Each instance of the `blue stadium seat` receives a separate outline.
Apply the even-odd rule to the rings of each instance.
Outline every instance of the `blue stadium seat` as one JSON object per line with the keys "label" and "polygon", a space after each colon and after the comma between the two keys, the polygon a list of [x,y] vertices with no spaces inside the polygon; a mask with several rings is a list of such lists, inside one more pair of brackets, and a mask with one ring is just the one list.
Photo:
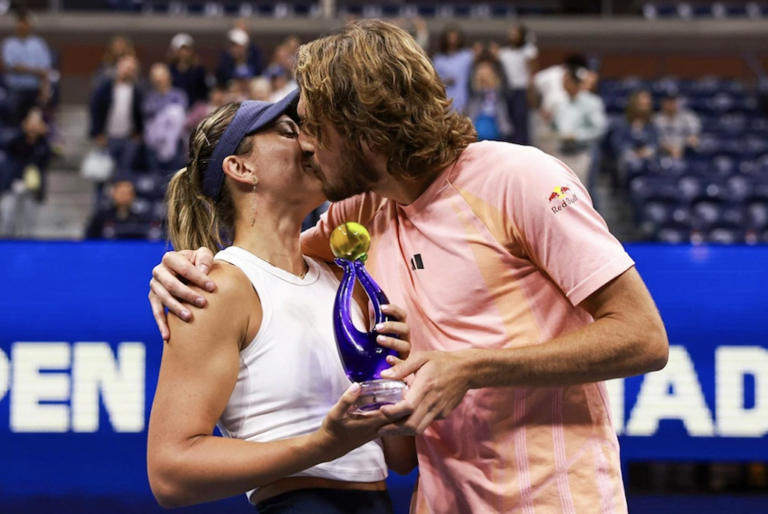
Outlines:
{"label": "blue stadium seat", "polygon": [[724,202],[705,200],[695,202],[691,208],[692,226],[702,230],[706,230],[715,225],[720,224],[725,222],[725,215],[726,205]]}
{"label": "blue stadium seat", "polygon": [[726,184],[727,194],[731,201],[738,202],[744,202],[749,196],[754,186],[751,178],[740,174],[737,174],[727,179]]}
{"label": "blue stadium seat", "polygon": [[651,200],[675,202],[678,202],[681,197],[675,178],[670,178],[659,176],[638,176],[629,182],[629,188],[630,198],[636,205],[642,205]]}
{"label": "blue stadium seat", "polygon": [[629,183],[636,177],[654,174],[658,174],[660,170],[660,166],[658,161],[654,159],[629,159],[624,162],[624,179],[625,183]]}
{"label": "blue stadium seat", "polygon": [[638,221],[640,229],[647,238],[654,239],[658,237],[658,234],[662,227],[677,226],[685,226],[690,227],[691,218],[690,211],[684,206],[675,201],[663,200],[651,200],[643,204],[638,215]]}
{"label": "blue stadium seat", "polygon": [[166,203],[162,200],[155,200],[152,210],[152,217],[157,220],[161,221],[165,219],[167,212],[167,208]]}
{"label": "blue stadium seat", "polygon": [[160,199],[164,198],[168,182],[167,178],[157,174],[148,174],[137,177],[135,181],[135,187],[137,195],[150,200]]}
{"label": "blue stadium seat", "polygon": [[744,243],[746,239],[746,232],[743,228],[736,226],[723,226],[719,227],[716,227],[709,230],[706,237],[706,241],[710,243],[728,245]]}
{"label": "blue stadium seat", "polygon": [[131,210],[139,215],[144,215],[151,216],[152,211],[154,207],[153,202],[145,198],[137,197],[134,201]]}
{"label": "blue stadium seat", "polygon": [[688,243],[691,239],[691,229],[689,225],[683,224],[668,224],[659,228],[656,235],[656,240],[670,244],[681,244]]}
{"label": "blue stadium seat", "polygon": [[689,175],[680,178],[677,184],[679,198],[687,202],[694,203],[701,201],[707,201],[722,202],[730,200],[729,191],[725,184],[720,180],[714,178],[702,177]]}
{"label": "blue stadium seat", "polygon": [[768,201],[763,202],[759,201],[754,201],[747,204],[746,211],[746,222],[748,227],[758,230],[768,229]]}
{"label": "blue stadium seat", "polygon": [[674,159],[670,157],[662,157],[658,162],[658,171],[655,171],[660,175],[670,177],[678,177],[687,173],[689,169],[689,161],[678,159]]}

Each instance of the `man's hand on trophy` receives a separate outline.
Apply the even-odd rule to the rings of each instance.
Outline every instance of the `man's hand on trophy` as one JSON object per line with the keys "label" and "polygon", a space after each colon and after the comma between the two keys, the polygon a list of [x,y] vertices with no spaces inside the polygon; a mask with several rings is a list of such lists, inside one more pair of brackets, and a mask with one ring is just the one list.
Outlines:
{"label": "man's hand on trophy", "polygon": [[325,418],[321,427],[315,434],[318,446],[329,460],[333,460],[366,443],[379,437],[378,431],[381,427],[390,423],[391,419],[377,410],[361,413],[357,412],[356,401],[360,393],[360,384],[354,383],[347,390]]}
{"label": "man's hand on trophy", "polygon": [[[391,356],[387,357],[387,362],[391,365],[397,364],[400,359],[403,360],[409,357],[411,348],[410,339],[410,328],[406,323],[407,315],[404,309],[395,305],[382,305],[381,307],[384,314],[398,321],[390,321],[382,323],[376,325],[375,329],[380,335],[377,336],[377,343],[383,347],[397,351],[399,355],[399,359]],[[392,335],[400,337],[399,338],[391,337]]]}
{"label": "man's hand on trophy", "polygon": [[166,307],[181,319],[185,321],[190,321],[192,316],[189,310],[184,307],[183,303],[192,304],[203,308],[206,304],[206,300],[199,294],[194,292],[185,284],[193,284],[212,293],[215,289],[215,284],[206,276],[213,263],[213,252],[206,248],[201,248],[195,251],[187,250],[176,252],[167,252],[164,256],[162,262],[153,269],[153,277],[150,282],[150,288],[149,299],[154,317],[164,341],[168,340],[170,335],[165,312]]}
{"label": "man's hand on trophy", "polygon": [[[383,378],[402,380],[409,376],[413,375],[403,401],[393,405],[384,406],[379,410],[394,422],[379,430],[380,436],[403,435],[421,435],[433,420],[442,419],[448,416],[462,400],[469,389],[471,370],[462,352],[431,351],[415,353],[406,360],[395,363],[394,367],[381,373]],[[397,421],[405,416],[408,418]]]}

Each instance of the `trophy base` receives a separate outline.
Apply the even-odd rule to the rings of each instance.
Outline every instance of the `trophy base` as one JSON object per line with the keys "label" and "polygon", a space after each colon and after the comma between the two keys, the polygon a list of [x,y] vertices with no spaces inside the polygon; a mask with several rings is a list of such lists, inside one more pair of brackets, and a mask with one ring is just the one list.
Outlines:
{"label": "trophy base", "polygon": [[386,405],[394,404],[402,400],[407,386],[404,382],[398,380],[378,379],[379,380],[366,381],[360,383],[360,394],[355,404],[357,408],[357,412],[368,412],[377,410]]}

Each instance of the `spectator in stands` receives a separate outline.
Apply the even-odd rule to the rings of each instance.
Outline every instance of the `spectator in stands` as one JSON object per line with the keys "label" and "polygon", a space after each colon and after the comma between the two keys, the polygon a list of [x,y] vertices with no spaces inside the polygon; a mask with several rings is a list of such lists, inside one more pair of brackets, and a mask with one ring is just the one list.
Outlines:
{"label": "spectator in stands", "polygon": [[195,127],[207,116],[215,110],[229,102],[227,89],[216,86],[211,89],[206,103],[199,103],[192,107],[187,116],[185,127],[185,136],[183,139],[186,143],[187,135],[194,131]]}
{"label": "spectator in stands", "polygon": [[127,55],[119,60],[114,79],[107,79],[95,90],[90,102],[91,126],[90,135],[98,146],[108,149],[110,154],[115,161],[118,171],[130,171],[135,169],[144,127],[142,111],[143,97],[141,89],[137,86],[138,62],[135,56]]}
{"label": "spectator in stands", "polygon": [[477,131],[478,140],[508,141],[513,131],[513,126],[509,119],[507,106],[504,98],[501,78],[498,74],[493,62],[489,60],[480,60],[475,68],[472,80],[472,94],[466,109],[467,116],[471,119]]}
{"label": "spectator in stands", "polygon": [[289,35],[284,39],[282,44],[287,50],[289,56],[294,57],[302,43],[301,38],[296,35]]}
{"label": "spectator in stands", "polygon": [[23,9],[17,9],[16,14],[16,34],[4,40],[2,46],[2,55],[5,83],[11,96],[9,117],[11,124],[19,126],[33,107],[46,105],[51,95],[51,89],[49,78],[52,66],[52,55],[45,41],[34,33],[29,13]]}
{"label": "spectator in stands", "polygon": [[523,25],[516,25],[509,30],[509,44],[499,49],[497,55],[503,67],[506,77],[508,90],[506,100],[510,119],[514,127],[511,142],[526,145],[530,144],[528,94],[531,78],[536,71],[537,65],[538,50],[532,36]]}
{"label": "spectator in stands", "polygon": [[261,54],[257,47],[250,43],[250,38],[247,32],[241,28],[233,28],[228,32],[229,48],[221,53],[216,71],[216,80],[219,85],[226,86],[236,75],[240,77],[247,76],[252,77],[260,75],[263,70],[263,63]]}
{"label": "spectator in stands", "polygon": [[133,43],[130,39],[124,36],[115,36],[110,41],[106,49],[96,73],[94,77],[93,88],[96,89],[106,80],[114,80],[116,73],[118,62],[125,56],[135,56],[135,51]]}
{"label": "spectator in stands", "polygon": [[457,25],[447,25],[440,37],[439,52],[433,57],[433,64],[445,85],[448,98],[453,100],[453,109],[458,112],[464,112],[469,96],[469,85],[471,72],[475,57],[473,50],[465,47],[465,41],[463,33]]}
{"label": "spectator in stands", "polygon": [[172,86],[185,92],[190,107],[200,103],[207,103],[209,86],[207,80],[207,73],[204,67],[199,63],[199,59],[194,50],[194,40],[189,34],[181,33],[175,35],[170,45],[169,67],[172,78]]}
{"label": "spectator in stands", "polygon": [[243,69],[241,70],[237,70],[229,85],[229,93],[230,101],[237,102],[241,102],[247,100],[251,93],[251,83],[254,78],[250,73],[250,69]]}
{"label": "spectator in stands", "polygon": [[33,236],[36,223],[38,207],[45,197],[46,174],[52,150],[48,141],[48,127],[39,108],[32,108],[21,124],[21,129],[10,140],[7,145],[7,164],[0,169],[0,236],[7,237],[29,238]]}
{"label": "spectator in stands", "polygon": [[188,106],[187,95],[180,89],[173,87],[170,70],[166,64],[157,63],[152,66],[150,73],[150,79],[153,89],[147,94],[143,107],[143,112],[146,126],[144,135],[144,139],[147,149],[146,157],[149,169],[154,172],[173,171],[179,168],[182,155],[182,140],[186,119],[186,110]]}
{"label": "spectator in stands", "polygon": [[272,94],[272,88],[271,81],[265,77],[257,77],[251,80],[249,99],[257,101],[268,101]]}
{"label": "spectator in stands", "polygon": [[612,144],[615,155],[619,158],[620,167],[628,161],[642,161],[650,159],[657,155],[659,143],[658,132],[651,120],[652,112],[652,97],[648,91],[642,90],[634,92],[630,97],[627,104],[625,118],[615,129],[612,136]]}
{"label": "spectator in stands", "polygon": [[110,194],[112,205],[106,208],[102,208],[95,212],[86,229],[85,239],[150,239],[153,232],[157,232],[159,223],[154,223],[149,216],[137,213],[133,208],[136,197],[134,185],[128,178],[124,177],[115,180],[112,184]]}
{"label": "spectator in stands", "polygon": [[676,159],[681,159],[688,153],[694,152],[699,143],[699,135],[701,131],[701,123],[697,115],[691,111],[680,107],[677,92],[669,89],[663,96],[661,102],[661,112],[655,115],[653,121],[659,136],[659,147],[661,152]]}
{"label": "spectator in stands", "polygon": [[559,103],[567,100],[568,95],[564,88],[564,75],[568,67],[575,67],[587,69],[590,76],[583,81],[583,87],[588,89],[596,82],[596,73],[588,69],[586,58],[580,54],[570,54],[565,58],[563,63],[549,67],[536,73],[533,78],[529,93],[529,102],[536,110],[536,115],[532,117],[533,137],[533,144],[546,153],[556,154],[559,146],[559,138],[553,129],[552,124],[555,106]]}
{"label": "spectator in stands", "polygon": [[589,174],[592,167],[594,143],[604,136],[607,129],[607,120],[603,101],[597,96],[584,88],[584,81],[589,75],[585,68],[569,66],[563,78],[567,99],[559,103],[554,108],[553,121],[554,128],[560,139],[559,151],[555,155],[562,161],[574,172],[585,187],[590,187],[590,178]]}
{"label": "spectator in stands", "polygon": [[272,92],[268,101],[274,103],[279,101],[298,87],[295,81],[290,76],[290,72],[281,65],[276,64],[269,67],[265,72],[265,77],[270,78]]}

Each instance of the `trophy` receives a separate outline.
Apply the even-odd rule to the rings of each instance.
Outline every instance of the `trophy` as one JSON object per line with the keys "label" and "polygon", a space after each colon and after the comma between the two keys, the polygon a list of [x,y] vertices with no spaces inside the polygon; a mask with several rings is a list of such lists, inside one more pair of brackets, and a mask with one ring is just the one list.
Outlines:
{"label": "trophy", "polygon": [[372,304],[375,319],[373,325],[394,319],[384,315],[381,310],[381,305],[389,303],[385,294],[368,273],[364,265],[370,244],[370,235],[364,226],[353,222],[347,222],[337,227],[330,236],[330,245],[336,258],[335,263],[345,271],[336,295],[334,309],[334,331],[338,349],[345,372],[351,381],[359,383],[361,392],[356,403],[359,412],[374,411],[384,405],[396,403],[402,399],[406,384],[398,380],[382,379],[380,373],[391,366],[385,361],[388,355],[397,356],[397,352],[378,345],[376,339],[379,334],[374,330],[363,332],[354,326],[351,314],[354,287],[358,279]]}

